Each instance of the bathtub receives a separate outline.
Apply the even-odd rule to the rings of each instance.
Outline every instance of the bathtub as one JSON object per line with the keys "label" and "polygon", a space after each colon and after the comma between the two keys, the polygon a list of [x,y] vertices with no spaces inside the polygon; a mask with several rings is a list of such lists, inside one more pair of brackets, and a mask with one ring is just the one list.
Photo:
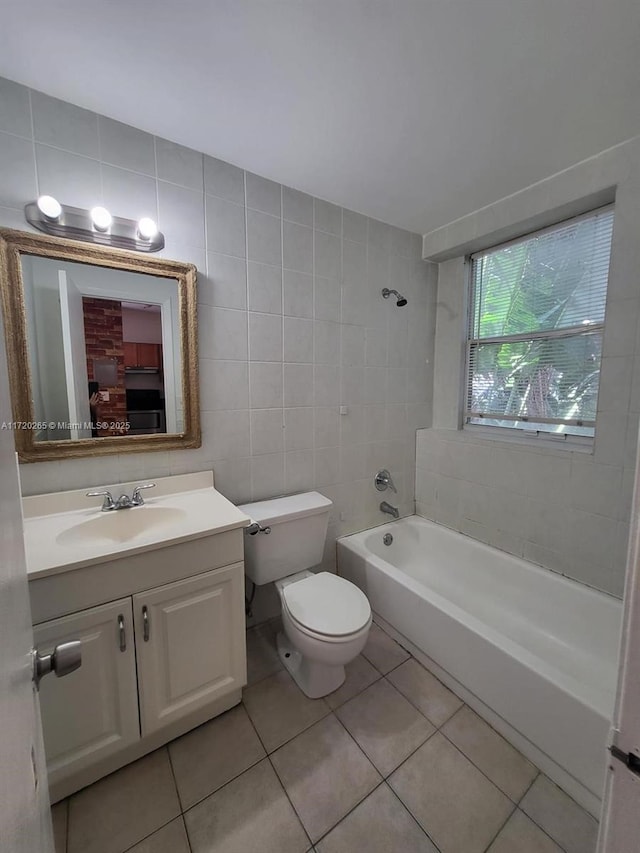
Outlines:
{"label": "bathtub", "polygon": [[[599,812],[606,764],[605,747],[613,711],[621,617],[621,601],[415,515],[338,540],[338,572],[364,590],[377,617],[427,666],[565,790],[596,816]],[[391,534],[394,542],[386,546],[383,535]]]}

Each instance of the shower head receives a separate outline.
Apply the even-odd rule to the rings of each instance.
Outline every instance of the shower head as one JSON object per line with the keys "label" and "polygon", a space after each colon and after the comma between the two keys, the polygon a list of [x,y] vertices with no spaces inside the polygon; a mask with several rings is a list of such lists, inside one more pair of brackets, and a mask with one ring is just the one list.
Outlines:
{"label": "shower head", "polygon": [[408,304],[408,300],[400,294],[394,289],[390,289],[385,287],[381,290],[383,298],[388,299],[391,294],[395,295],[397,299],[397,307],[402,307]]}

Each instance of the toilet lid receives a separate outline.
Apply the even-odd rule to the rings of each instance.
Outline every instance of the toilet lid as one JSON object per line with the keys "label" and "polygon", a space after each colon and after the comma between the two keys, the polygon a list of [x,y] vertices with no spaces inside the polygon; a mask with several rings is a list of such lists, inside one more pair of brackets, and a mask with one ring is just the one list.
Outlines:
{"label": "toilet lid", "polygon": [[356,633],[366,625],[371,615],[371,609],[367,598],[361,590],[350,582],[336,575],[327,572],[323,572],[287,585],[282,591],[288,612],[300,625],[316,633],[331,636],[338,636]]}

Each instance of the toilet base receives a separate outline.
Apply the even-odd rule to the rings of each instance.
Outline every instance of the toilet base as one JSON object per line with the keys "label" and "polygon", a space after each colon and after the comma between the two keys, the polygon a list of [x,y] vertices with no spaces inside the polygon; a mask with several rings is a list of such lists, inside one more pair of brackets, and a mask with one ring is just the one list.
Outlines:
{"label": "toilet base", "polygon": [[280,659],[286,669],[303,692],[310,698],[315,699],[323,697],[336,690],[344,683],[346,676],[344,665],[329,665],[305,658],[289,641],[284,632],[279,632],[277,636],[277,648]]}

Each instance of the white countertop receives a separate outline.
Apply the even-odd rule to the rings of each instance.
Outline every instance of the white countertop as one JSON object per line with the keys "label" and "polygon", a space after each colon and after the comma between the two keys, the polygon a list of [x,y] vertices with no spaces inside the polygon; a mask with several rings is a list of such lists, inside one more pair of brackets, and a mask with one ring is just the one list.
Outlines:
{"label": "white countertop", "polygon": [[[213,487],[213,471],[154,479],[157,488],[143,492],[144,506],[102,513],[102,498],[86,498],[86,492],[105,488],[111,491],[116,500],[121,493],[131,494],[134,486],[147,481],[102,486],[53,494],[23,498],[24,530],[28,578],[32,580],[105,562],[191,540],[248,526],[250,519]],[[123,516],[128,513],[144,513],[156,507],[176,509],[176,518],[161,526],[155,525],[124,541],[107,541],[103,538],[69,541],[69,531],[83,523],[109,516],[108,524],[118,523],[112,516]]]}

